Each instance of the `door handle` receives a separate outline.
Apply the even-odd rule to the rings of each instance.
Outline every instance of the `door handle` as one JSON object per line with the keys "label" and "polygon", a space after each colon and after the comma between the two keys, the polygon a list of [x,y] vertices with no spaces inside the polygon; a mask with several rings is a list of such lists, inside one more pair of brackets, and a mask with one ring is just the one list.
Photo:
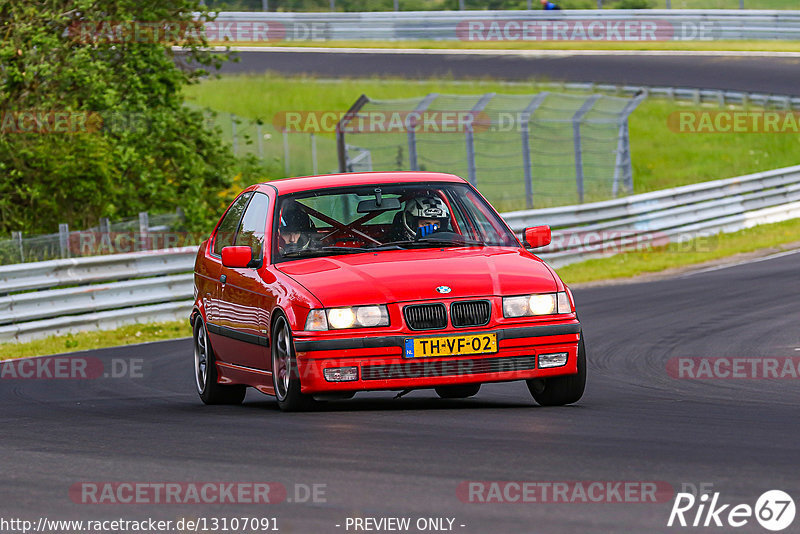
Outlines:
{"label": "door handle", "polygon": [[220,282],[223,284],[225,284],[227,279],[227,276],[224,274],[223,273],[220,277]]}

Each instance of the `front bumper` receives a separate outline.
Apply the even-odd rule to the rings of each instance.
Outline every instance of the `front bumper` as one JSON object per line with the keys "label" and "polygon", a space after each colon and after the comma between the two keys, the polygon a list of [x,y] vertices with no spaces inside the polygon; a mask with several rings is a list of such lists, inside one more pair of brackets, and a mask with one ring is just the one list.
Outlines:
{"label": "front bumper", "polygon": [[[442,334],[462,334],[496,332],[498,341],[498,351],[490,354],[427,358],[403,358],[405,339],[416,337],[430,337],[430,333],[415,332],[404,335],[375,335],[360,337],[329,337],[296,335],[294,341],[303,393],[316,393],[320,392],[425,388],[447,385],[505,381],[564,375],[577,373],[577,347],[580,334],[580,322],[573,321],[565,323],[556,323],[527,326],[487,328],[468,332],[442,332]],[[331,382],[325,379],[324,369],[343,367],[358,367],[358,380],[345,382]],[[539,368],[538,355],[567,352],[567,363],[561,367]]]}

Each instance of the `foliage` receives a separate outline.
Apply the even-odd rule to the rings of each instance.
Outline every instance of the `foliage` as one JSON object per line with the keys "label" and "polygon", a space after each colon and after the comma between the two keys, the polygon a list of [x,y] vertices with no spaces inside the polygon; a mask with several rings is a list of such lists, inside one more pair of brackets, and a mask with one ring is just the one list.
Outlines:
{"label": "foliage", "polygon": [[[227,188],[234,158],[216,133],[205,127],[200,112],[183,107],[182,89],[220,65],[228,56],[203,50],[206,40],[198,31],[202,22],[213,18],[198,0],[139,1],[135,0],[0,0],[0,66],[0,110],[3,114],[0,135],[0,234],[19,229],[27,233],[53,232],[60,221],[79,228],[95,224],[99,217],[122,218],[143,211],[171,211],[178,204],[185,210],[190,227],[204,227],[212,212],[208,192]],[[159,29],[165,20],[179,30],[168,35]],[[67,129],[57,127],[58,119],[68,116]]]}

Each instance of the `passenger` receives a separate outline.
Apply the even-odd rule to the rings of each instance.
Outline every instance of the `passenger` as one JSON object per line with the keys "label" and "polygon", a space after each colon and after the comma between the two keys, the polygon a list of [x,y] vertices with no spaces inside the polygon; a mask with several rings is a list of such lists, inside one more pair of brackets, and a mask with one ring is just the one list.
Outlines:
{"label": "passenger", "polygon": [[300,204],[295,201],[291,201],[283,207],[279,225],[279,247],[281,254],[309,249],[312,246],[314,233],[314,226],[308,214],[302,209]]}

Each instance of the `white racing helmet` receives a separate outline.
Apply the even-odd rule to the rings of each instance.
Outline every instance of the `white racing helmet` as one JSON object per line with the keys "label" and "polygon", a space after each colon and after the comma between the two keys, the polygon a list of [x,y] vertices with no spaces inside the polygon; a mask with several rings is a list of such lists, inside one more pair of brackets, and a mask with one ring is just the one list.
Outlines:
{"label": "white racing helmet", "polygon": [[409,238],[413,238],[417,234],[418,222],[421,219],[437,219],[439,222],[439,229],[443,230],[448,228],[450,213],[448,207],[442,199],[436,196],[422,196],[406,200],[402,218],[403,224]]}

